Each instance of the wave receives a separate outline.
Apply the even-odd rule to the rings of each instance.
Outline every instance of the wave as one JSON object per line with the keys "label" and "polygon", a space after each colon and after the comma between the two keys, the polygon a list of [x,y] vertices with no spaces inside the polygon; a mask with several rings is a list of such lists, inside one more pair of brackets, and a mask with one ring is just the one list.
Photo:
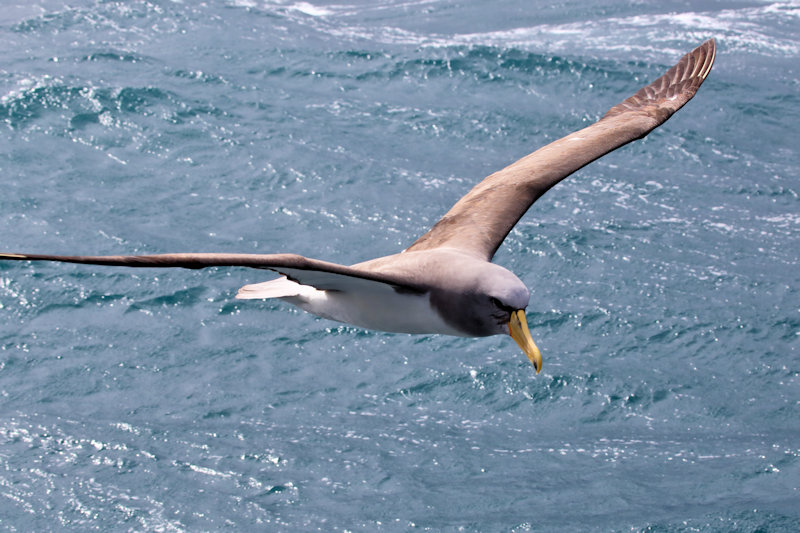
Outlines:
{"label": "wave", "polygon": [[422,32],[393,25],[395,20],[385,16],[389,24],[375,23],[376,13],[434,6],[438,3],[428,0],[387,2],[372,6],[339,4],[322,8],[312,6],[306,2],[266,2],[238,1],[235,5],[264,10],[281,16],[321,34],[341,40],[382,45],[442,48],[469,46],[480,46],[507,49],[533,50],[572,55],[620,54],[629,57],[633,53],[637,58],[667,62],[675,56],[686,52],[687,44],[696,43],[715,36],[721,43],[720,48],[728,52],[743,51],[767,56],[788,58],[800,55],[800,41],[792,29],[800,18],[800,5],[793,2],[776,2],[761,6],[719,10],[640,14],[618,17],[611,16],[553,24],[540,24],[480,32],[458,33]]}
{"label": "wave", "polygon": [[[344,40],[379,44],[437,48],[459,46],[484,46],[544,51],[548,53],[589,54],[621,52],[628,56],[634,51],[639,58],[659,59],[684,53],[688,42],[699,42],[710,37],[716,37],[727,51],[743,51],[777,57],[793,57],[800,54],[800,41],[793,29],[800,18],[800,5],[795,2],[775,2],[759,6],[717,10],[638,14],[619,17],[610,16],[553,24],[548,23],[481,32],[453,33],[416,31],[398,26],[388,12],[427,8],[435,12],[438,2],[429,0],[383,2],[377,5],[340,4],[318,7],[305,2],[261,2],[238,0],[233,5],[277,14],[321,34]],[[381,24],[383,16],[390,24]]]}
{"label": "wave", "polygon": [[[687,43],[695,43],[710,37],[717,37],[722,52],[742,51],[771,57],[790,58],[800,55],[800,40],[795,29],[800,18],[800,3],[794,1],[772,2],[761,5],[712,10],[691,10],[680,12],[643,12],[649,7],[642,7],[634,14],[620,16],[608,15],[601,11],[588,13],[584,10],[564,13],[573,20],[467,32],[442,30],[453,26],[447,5],[439,0],[391,0],[364,5],[357,2],[320,5],[310,2],[289,0],[285,1],[232,0],[228,5],[234,9],[242,9],[279,19],[323,37],[375,46],[407,46],[441,48],[464,46],[483,46],[575,55],[635,55],[642,59],[664,61],[686,51]],[[71,31],[107,32],[120,47],[131,49],[152,39],[156,34],[180,32],[205,26],[210,6],[196,6],[188,9],[166,6],[127,7],[122,4],[90,3],[84,6],[71,7],[22,20],[10,26],[12,31],[23,34],[32,34]],[[412,12],[426,12],[428,31],[402,26]],[[140,23],[157,17],[160,23],[148,26]],[[498,18],[494,25],[507,25],[507,18]],[[480,21],[484,27],[492,22]]]}

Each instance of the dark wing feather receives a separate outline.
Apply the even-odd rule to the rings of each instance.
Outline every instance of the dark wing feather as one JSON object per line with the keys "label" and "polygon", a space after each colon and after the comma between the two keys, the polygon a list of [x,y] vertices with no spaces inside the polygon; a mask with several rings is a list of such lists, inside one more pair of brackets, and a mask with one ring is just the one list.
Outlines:
{"label": "dark wing feather", "polygon": [[508,233],[534,202],[555,184],[594,160],[632,141],[643,137],[660,125],[692,98],[710,71],[715,57],[715,41],[710,39],[686,55],[662,76],[621,103],[613,107],[596,123],[550,144],[487,177],[462,198],[425,234],[406,250],[415,251],[444,247],[458,248],[489,261]]}
{"label": "dark wing feather", "polygon": [[402,279],[388,274],[371,272],[338,264],[308,258],[294,254],[235,254],[213,253],[177,253],[149,255],[79,256],[0,253],[0,260],[41,261],[49,261],[110,266],[117,266],[147,268],[178,268],[197,269],[212,267],[244,267],[273,270],[299,283],[309,285],[321,290],[336,290],[336,286],[326,287],[324,279],[335,280],[335,277],[317,276],[319,272],[357,278],[389,285],[397,291],[413,293],[422,293],[426,291],[425,287],[413,285]]}

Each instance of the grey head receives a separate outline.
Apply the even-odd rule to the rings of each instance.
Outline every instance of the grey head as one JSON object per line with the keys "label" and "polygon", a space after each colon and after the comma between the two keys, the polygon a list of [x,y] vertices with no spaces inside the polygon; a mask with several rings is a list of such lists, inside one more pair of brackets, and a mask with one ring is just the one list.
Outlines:
{"label": "grey head", "polygon": [[458,261],[448,262],[447,266],[437,272],[437,280],[430,290],[430,302],[432,307],[441,318],[458,330],[469,336],[486,336],[498,334],[508,334],[515,340],[534,366],[538,374],[542,366],[542,357],[529,332],[525,313],[530,297],[529,291],[523,282],[513,273],[501,266],[472,257],[463,257]]}
{"label": "grey head", "polygon": [[469,336],[485,336],[510,333],[507,326],[513,312],[526,309],[530,298],[529,290],[517,276],[500,265],[483,261],[461,261],[454,264],[430,292],[431,305],[454,327]]}

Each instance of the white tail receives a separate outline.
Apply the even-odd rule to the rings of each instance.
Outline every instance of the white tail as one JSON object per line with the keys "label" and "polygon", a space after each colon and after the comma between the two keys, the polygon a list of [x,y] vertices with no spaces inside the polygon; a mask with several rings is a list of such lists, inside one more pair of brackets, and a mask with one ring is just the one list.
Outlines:
{"label": "white tail", "polygon": [[309,289],[316,290],[310,287],[301,285],[288,279],[284,276],[274,280],[255,284],[246,285],[240,288],[236,296],[237,299],[261,299],[300,296]]}

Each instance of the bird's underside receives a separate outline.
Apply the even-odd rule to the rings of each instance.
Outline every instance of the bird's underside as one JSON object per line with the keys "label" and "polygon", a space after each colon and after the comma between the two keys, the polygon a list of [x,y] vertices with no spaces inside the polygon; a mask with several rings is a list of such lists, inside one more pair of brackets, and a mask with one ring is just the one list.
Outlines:
{"label": "bird's underside", "polygon": [[521,281],[505,269],[489,262],[509,232],[535,201],[554,185],[594,160],[634,140],[642,138],[665,121],[692,98],[709,73],[715,58],[715,43],[712,38],[684,56],[661,77],[609,110],[598,122],[547,145],[485,178],[459,200],[432,228],[401,253],[348,266],[287,254],[174,253],[151,255],[86,256],[12,253],[0,253],[1,260],[40,260],[113,266],[202,268],[235,266],[274,270],[284,277],[241,288],[239,298],[280,298],[320,316],[379,330],[476,336],[510,332],[539,370],[542,362],[526,328],[524,315],[528,294]]}

